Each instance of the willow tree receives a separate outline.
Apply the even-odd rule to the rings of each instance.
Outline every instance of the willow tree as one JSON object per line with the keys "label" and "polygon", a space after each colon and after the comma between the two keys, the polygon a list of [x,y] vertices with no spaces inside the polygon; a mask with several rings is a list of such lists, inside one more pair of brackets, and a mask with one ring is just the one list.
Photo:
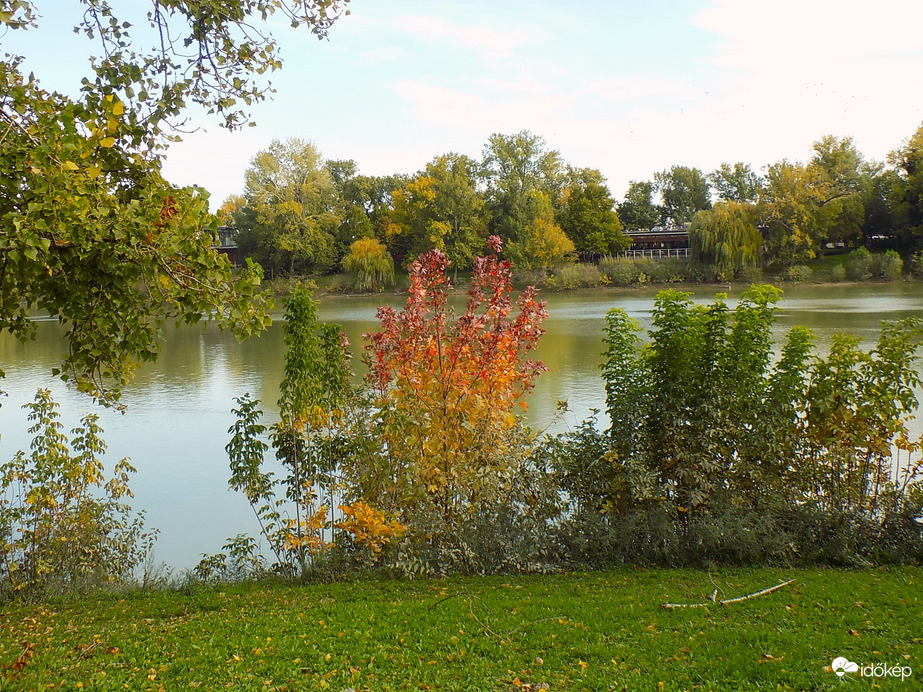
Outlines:
{"label": "willow tree", "polygon": [[689,240],[693,264],[708,277],[724,281],[740,276],[743,271],[758,267],[762,238],[754,223],[754,215],[752,205],[729,201],[717,203],[711,210],[704,210],[697,213],[689,229]]}
{"label": "willow tree", "polygon": [[381,291],[395,283],[394,261],[383,244],[374,238],[362,238],[352,243],[349,253],[342,262],[343,270],[356,273],[356,287],[362,291]]}

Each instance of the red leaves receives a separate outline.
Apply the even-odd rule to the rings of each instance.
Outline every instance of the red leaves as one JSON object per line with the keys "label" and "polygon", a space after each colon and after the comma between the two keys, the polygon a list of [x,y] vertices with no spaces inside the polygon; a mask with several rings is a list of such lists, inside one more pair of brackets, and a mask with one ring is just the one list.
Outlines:
{"label": "red leaves", "polygon": [[[416,466],[418,478],[425,479],[430,492],[447,492],[451,486],[465,485],[465,479],[475,474],[477,464],[499,465],[500,461],[484,461],[502,456],[504,446],[500,438],[515,420],[511,411],[531,391],[535,379],[546,367],[525,357],[537,344],[547,312],[543,301],[537,301],[535,288],[525,289],[513,305],[510,263],[493,256],[475,258],[471,288],[464,311],[460,316],[447,304],[451,285],[446,273],[450,263],[442,251],[433,250],[420,256],[411,266],[409,296],[403,312],[381,307],[377,314],[382,330],[366,336],[370,383],[377,389],[385,409],[399,411],[405,420],[413,421],[411,428],[402,427],[390,444],[403,448]],[[502,248],[500,238],[492,237],[488,243],[494,251]]]}

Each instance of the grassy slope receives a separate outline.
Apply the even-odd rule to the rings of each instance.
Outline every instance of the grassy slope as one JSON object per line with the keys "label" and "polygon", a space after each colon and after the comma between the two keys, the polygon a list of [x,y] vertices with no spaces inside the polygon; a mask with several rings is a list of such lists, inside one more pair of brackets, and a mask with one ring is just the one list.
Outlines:
{"label": "grassy slope", "polygon": [[[475,690],[541,689],[544,682],[553,690],[661,689],[665,690],[832,689],[850,683],[870,690],[871,680],[839,679],[828,669],[833,658],[842,655],[858,663],[906,664],[914,669],[909,681],[881,680],[884,689],[921,689],[923,678],[923,569],[906,568],[858,572],[827,570],[724,570],[710,574],[692,571],[627,571],[546,576],[476,578],[409,582],[367,581],[317,586],[262,585],[114,596],[32,605],[15,604],[0,608],[0,690],[129,689],[393,690],[398,689]],[[750,593],[793,577],[796,584],[739,604],[682,610],[661,610],[659,603],[700,601],[719,585],[719,599]],[[10,670],[28,642],[34,645],[34,654],[19,671]]]}

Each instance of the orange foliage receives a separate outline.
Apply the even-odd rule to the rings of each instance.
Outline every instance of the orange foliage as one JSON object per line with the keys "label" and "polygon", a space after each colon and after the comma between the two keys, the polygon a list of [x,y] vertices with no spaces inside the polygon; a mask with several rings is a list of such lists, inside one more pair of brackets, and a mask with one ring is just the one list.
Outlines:
{"label": "orange foliage", "polygon": [[[543,332],[540,326],[547,314],[544,303],[536,299],[536,289],[529,287],[513,304],[510,263],[493,256],[476,258],[465,312],[459,316],[447,303],[451,284],[446,272],[450,263],[440,250],[432,250],[411,264],[409,298],[402,313],[386,306],[377,311],[382,330],[368,338],[369,379],[376,393],[385,451],[390,457],[389,472],[396,485],[390,491],[396,509],[408,501],[427,495],[436,498],[445,516],[453,505],[474,501],[494,501],[510,466],[508,438],[517,420],[513,410],[531,390],[535,378],[545,369],[543,364],[526,358]],[[501,240],[493,235],[489,245],[499,253]]]}

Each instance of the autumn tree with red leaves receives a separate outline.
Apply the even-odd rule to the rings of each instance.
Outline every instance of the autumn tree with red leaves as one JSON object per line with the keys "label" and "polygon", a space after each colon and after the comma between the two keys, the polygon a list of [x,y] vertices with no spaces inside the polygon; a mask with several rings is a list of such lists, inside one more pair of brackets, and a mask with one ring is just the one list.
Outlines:
{"label": "autumn tree with red leaves", "polygon": [[[366,500],[387,511],[431,517],[433,534],[455,525],[465,513],[478,512],[509,497],[510,487],[525,458],[520,417],[537,376],[546,369],[542,363],[527,357],[537,344],[547,312],[532,286],[513,301],[510,263],[494,255],[476,258],[465,311],[459,316],[449,304],[451,282],[446,273],[450,263],[441,251],[433,250],[420,256],[410,267],[410,295],[402,312],[386,306],[378,309],[381,331],[367,336],[368,379],[374,398],[376,436],[375,469],[367,469],[356,479]],[[492,235],[488,245],[497,254],[501,249],[500,238]]]}

